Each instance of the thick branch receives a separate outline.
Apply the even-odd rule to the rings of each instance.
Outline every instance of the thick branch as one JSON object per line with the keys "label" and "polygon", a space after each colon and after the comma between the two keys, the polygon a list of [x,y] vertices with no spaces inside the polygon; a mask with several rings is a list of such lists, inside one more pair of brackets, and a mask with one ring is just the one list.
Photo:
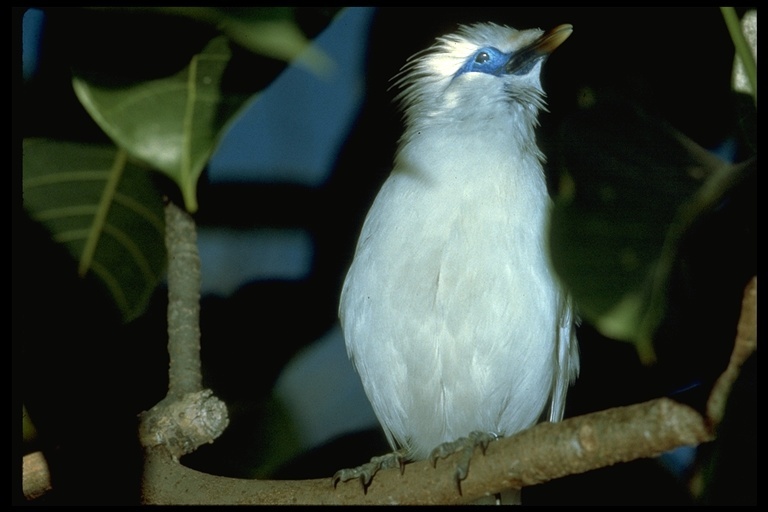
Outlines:
{"label": "thick branch", "polygon": [[177,459],[196,450],[201,445],[212,442],[221,435],[228,425],[228,415],[226,404],[213,395],[210,390],[204,390],[194,393],[189,393],[178,399],[165,398],[148,411],[142,413],[139,428],[139,437],[143,447],[163,446]]}
{"label": "thick branch", "polygon": [[149,451],[144,484],[144,501],[153,504],[437,504],[469,502],[498,490],[542,483],[565,475],[578,473],[640,458],[653,457],[680,446],[697,445],[712,438],[702,417],[692,409],[668,399],[659,399],[650,402],[598,412],[552,424],[546,422],[514,436],[491,443],[485,455],[476,452],[467,479],[462,482],[462,495],[457,492],[453,477],[455,458],[449,457],[438,462],[435,469],[426,461],[408,464],[402,476],[397,468],[378,472],[365,494],[357,481],[341,483],[334,489],[330,476],[326,479],[298,481],[264,481],[232,479],[203,474],[174,463],[168,454],[159,449]]}

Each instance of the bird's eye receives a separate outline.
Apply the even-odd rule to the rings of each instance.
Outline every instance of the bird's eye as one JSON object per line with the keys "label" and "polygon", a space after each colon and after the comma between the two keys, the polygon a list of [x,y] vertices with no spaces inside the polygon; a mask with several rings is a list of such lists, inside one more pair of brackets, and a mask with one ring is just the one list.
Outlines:
{"label": "bird's eye", "polygon": [[482,51],[477,54],[475,58],[475,63],[482,64],[488,62],[491,58],[487,51]]}
{"label": "bird's eye", "polygon": [[509,55],[504,53],[493,47],[484,47],[478,49],[474,54],[470,56],[461,68],[457,71],[456,76],[460,75],[464,73],[473,72],[483,73],[497,76],[503,72],[504,65],[509,59]]}

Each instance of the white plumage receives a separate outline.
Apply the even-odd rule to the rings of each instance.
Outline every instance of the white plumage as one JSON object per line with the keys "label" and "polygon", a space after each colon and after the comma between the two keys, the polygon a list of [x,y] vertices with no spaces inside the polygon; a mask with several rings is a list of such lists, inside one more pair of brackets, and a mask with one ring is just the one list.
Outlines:
{"label": "white plumage", "polygon": [[405,113],[405,128],[392,171],[372,205],[361,232],[354,259],[344,282],[339,312],[349,355],[393,449],[406,449],[408,459],[426,459],[437,446],[478,431],[507,436],[529,427],[542,419],[561,420],[568,386],[578,374],[579,361],[570,302],[550,269],[545,241],[550,202],[542,166],[543,156],[535,141],[537,114],[544,104],[539,71],[544,60],[571,32],[570,26],[561,26],[545,34],[537,29],[520,31],[491,23],[459,27],[458,32],[438,39],[434,46],[410,59],[394,84],[402,88],[399,97]]}

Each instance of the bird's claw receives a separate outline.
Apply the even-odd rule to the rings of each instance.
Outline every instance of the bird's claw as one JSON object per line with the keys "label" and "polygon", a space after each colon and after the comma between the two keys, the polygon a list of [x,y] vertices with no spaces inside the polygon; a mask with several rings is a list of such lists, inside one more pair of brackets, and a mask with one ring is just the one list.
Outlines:
{"label": "bird's claw", "polygon": [[463,437],[453,441],[443,443],[435,448],[431,453],[429,459],[433,467],[436,467],[437,460],[444,458],[455,453],[459,453],[459,459],[457,462],[454,477],[458,493],[462,495],[461,486],[461,481],[467,478],[470,462],[475,448],[479,446],[484,456],[490,442],[498,438],[496,434],[484,432],[476,431],[470,433],[467,437]]}
{"label": "bird's claw", "polygon": [[335,489],[339,482],[345,482],[357,478],[360,482],[364,494],[378,470],[399,467],[401,475],[403,474],[405,465],[405,455],[401,450],[381,456],[375,456],[370,461],[355,468],[343,469],[336,472],[332,478],[332,482]]}
{"label": "bird's claw", "polygon": [[362,488],[365,493],[366,489],[377,469],[368,467],[372,464],[370,463],[366,463],[356,468],[342,469],[336,472],[332,478],[332,482],[335,489],[339,482],[345,482],[357,478],[359,479]]}

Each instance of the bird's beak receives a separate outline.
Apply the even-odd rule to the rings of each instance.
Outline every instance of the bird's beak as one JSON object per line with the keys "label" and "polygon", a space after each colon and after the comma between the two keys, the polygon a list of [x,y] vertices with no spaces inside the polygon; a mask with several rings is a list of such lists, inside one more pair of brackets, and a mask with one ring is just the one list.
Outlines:
{"label": "bird's beak", "polygon": [[505,72],[509,74],[524,74],[528,72],[539,59],[546,58],[570,36],[573,30],[572,24],[562,24],[548,31],[530,44],[515,52],[505,66]]}

